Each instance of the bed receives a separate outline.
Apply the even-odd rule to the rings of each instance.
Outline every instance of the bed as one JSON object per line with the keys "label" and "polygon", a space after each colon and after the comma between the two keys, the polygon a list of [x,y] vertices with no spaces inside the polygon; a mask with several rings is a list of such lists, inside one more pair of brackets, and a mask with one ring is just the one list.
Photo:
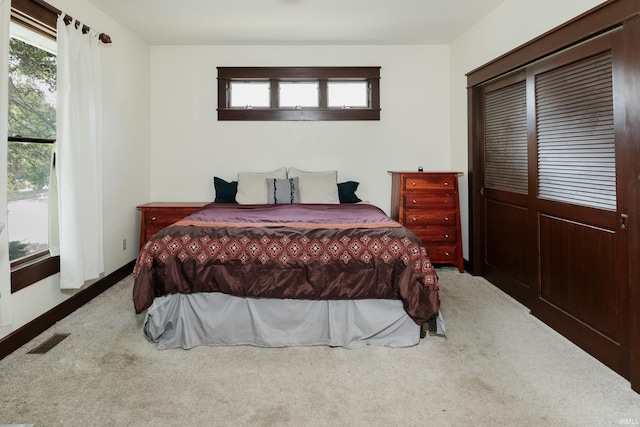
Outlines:
{"label": "bed", "polygon": [[146,310],[144,334],[160,348],[189,348],[200,345],[251,345],[269,347],[312,345],[325,345],[353,348],[369,345],[405,347],[418,344],[425,323],[437,320],[441,327],[439,289],[436,273],[420,240],[412,233],[374,206],[367,204],[295,204],[247,205],[210,204],[200,211],[160,231],[144,245],[135,264],[133,298],[136,314]]}

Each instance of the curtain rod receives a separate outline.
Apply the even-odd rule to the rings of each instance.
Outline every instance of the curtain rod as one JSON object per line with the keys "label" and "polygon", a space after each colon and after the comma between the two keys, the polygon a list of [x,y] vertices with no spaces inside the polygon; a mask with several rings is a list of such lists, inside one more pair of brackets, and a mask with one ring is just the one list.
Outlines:
{"label": "curtain rod", "polygon": [[[61,15],[63,12],[53,6],[42,0],[30,0],[38,4],[46,9],[56,15]],[[99,33],[99,40],[104,43],[108,44],[112,43],[111,37],[104,33]],[[73,18],[65,13],[64,21],[68,26]],[[83,32],[88,32],[91,28],[86,25],[81,23]]]}

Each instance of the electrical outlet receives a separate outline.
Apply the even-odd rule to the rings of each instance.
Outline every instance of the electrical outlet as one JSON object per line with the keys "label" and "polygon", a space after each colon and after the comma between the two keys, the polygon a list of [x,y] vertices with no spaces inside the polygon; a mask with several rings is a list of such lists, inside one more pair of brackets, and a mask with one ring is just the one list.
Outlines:
{"label": "electrical outlet", "polygon": [[126,250],[126,239],[123,239],[122,242],[122,249],[123,251]]}

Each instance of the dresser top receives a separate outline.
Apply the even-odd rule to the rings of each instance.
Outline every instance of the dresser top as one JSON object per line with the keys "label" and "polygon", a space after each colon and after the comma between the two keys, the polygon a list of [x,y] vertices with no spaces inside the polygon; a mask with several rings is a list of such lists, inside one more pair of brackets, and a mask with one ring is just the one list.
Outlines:
{"label": "dresser top", "polygon": [[423,172],[417,171],[388,171],[389,174],[432,174],[430,175],[439,174],[445,174],[449,175],[452,174],[456,174],[459,176],[463,176],[465,172],[449,171],[421,171]]}
{"label": "dresser top", "polygon": [[165,207],[169,208],[192,207],[203,207],[212,202],[153,202],[136,206],[140,209],[151,208]]}

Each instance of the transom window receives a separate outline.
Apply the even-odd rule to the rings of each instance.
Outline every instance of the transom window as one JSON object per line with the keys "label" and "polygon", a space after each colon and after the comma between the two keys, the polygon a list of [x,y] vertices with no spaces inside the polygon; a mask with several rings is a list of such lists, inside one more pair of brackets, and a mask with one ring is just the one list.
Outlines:
{"label": "transom window", "polygon": [[380,120],[380,98],[379,91],[380,67],[218,67],[218,120]]}

